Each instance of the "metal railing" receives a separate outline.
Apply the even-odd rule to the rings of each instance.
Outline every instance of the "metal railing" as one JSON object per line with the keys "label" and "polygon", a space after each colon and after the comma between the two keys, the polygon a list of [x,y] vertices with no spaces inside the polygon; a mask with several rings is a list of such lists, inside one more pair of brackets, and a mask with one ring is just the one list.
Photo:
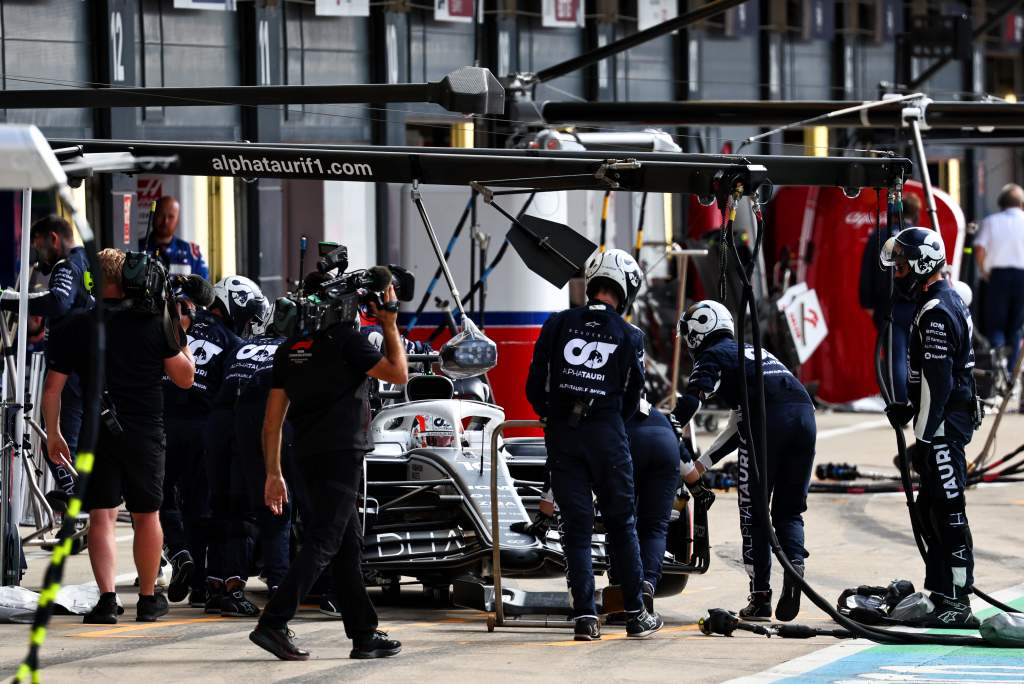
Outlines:
{"label": "metal railing", "polygon": [[574,628],[574,622],[563,618],[556,621],[523,619],[505,620],[502,587],[500,528],[498,498],[498,441],[507,428],[543,428],[543,424],[537,420],[510,420],[501,423],[494,428],[491,437],[490,465],[491,529],[493,587],[494,595],[494,610],[487,620],[488,631],[493,631],[495,627],[552,628]]}

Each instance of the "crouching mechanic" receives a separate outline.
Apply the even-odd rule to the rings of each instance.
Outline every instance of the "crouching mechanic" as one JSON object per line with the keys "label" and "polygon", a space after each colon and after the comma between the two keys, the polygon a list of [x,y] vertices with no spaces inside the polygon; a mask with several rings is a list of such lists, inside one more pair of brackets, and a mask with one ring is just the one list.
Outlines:
{"label": "crouching mechanic", "polygon": [[[761,520],[761,483],[754,481],[749,447],[745,442],[746,427],[740,404],[740,373],[732,315],[726,307],[710,299],[693,304],[680,319],[679,330],[694,357],[694,364],[685,393],[676,404],[675,417],[685,426],[711,396],[716,396],[733,410],[728,426],[698,461],[696,468],[698,476],[738,448],[739,483],[738,494],[743,562],[750,578],[749,604],[738,612],[741,618],[749,620],[767,620],[771,618],[771,550],[766,521]],[[762,351],[767,433],[767,472],[760,474],[766,479],[768,495],[771,499],[771,524],[789,561],[802,577],[807,555],[803,519],[815,453],[816,427],[813,403],[802,384],[770,353]],[[787,622],[799,613],[800,589],[787,572],[775,612],[776,619]],[[745,381],[753,388],[755,375],[753,346],[745,344]],[[759,410],[752,402],[751,411]]]}
{"label": "crouching mechanic", "polygon": [[281,467],[282,426],[287,413],[295,431],[294,452],[314,517],[307,521],[304,541],[286,576],[266,606],[250,639],[282,660],[308,660],[309,652],[296,647],[287,626],[309,589],[329,564],[347,636],[353,641],[352,658],[376,658],[396,655],[402,646],[377,629],[377,615],[365,588],[361,565],[362,534],[356,505],[364,455],[372,449],[367,376],[396,384],[405,384],[409,378],[406,354],[397,327],[397,298],[391,285],[384,294],[384,308],[372,306],[384,334],[384,356],[359,332],[354,316],[313,333],[294,335],[276,349],[263,431],[263,448],[267,474],[264,499],[275,515],[281,514],[288,495]]}
{"label": "crouching mechanic", "polygon": [[632,328],[622,319],[640,289],[642,273],[634,258],[622,250],[615,249],[594,255],[586,264],[587,305],[554,314],[544,323],[536,344],[526,383],[526,395],[536,413],[546,421],[545,443],[554,496],[561,512],[562,529],[576,640],[587,641],[601,638],[595,603],[591,552],[595,493],[610,543],[628,617],[627,637],[647,638],[663,626],[661,618],[646,611],[642,601],[643,570],[636,532],[635,491],[631,458],[624,423],[637,409],[644,378],[642,355]]}
{"label": "crouching mechanic", "polygon": [[680,441],[681,437],[668,417],[642,397],[639,410],[625,423],[629,440],[636,491],[637,522],[636,526],[644,574],[644,595],[646,607],[650,610],[661,577],[670,521],[679,486],[681,470],[691,498],[707,511],[715,501],[715,494],[704,487],[693,463]]}
{"label": "crouching mechanic", "polygon": [[923,626],[953,628],[979,626],[967,598],[973,589],[973,545],[965,508],[965,484],[967,473],[965,448],[977,426],[973,377],[974,357],[972,342],[973,324],[968,308],[941,273],[946,261],[942,239],[935,231],[912,227],[886,242],[881,255],[882,265],[895,267],[895,286],[899,295],[917,302],[909,340],[909,403],[891,405],[886,411],[894,427],[900,428],[913,419],[916,442],[909,450],[913,466],[920,476],[917,504],[927,545],[925,588],[931,592],[929,599],[933,607]]}
{"label": "crouching mechanic", "polygon": [[[165,440],[161,380],[165,373],[179,388],[188,389],[194,381],[194,363],[183,333],[180,349],[170,344],[162,316],[138,310],[124,296],[121,278],[126,254],[117,249],[103,249],[98,256],[104,279],[102,295],[107,306],[104,393],[104,418],[101,422],[90,481],[82,506],[90,513],[89,558],[100,593],[99,601],[82,621],[91,624],[115,624],[118,612],[115,590],[116,560],[115,530],[118,508],[123,500],[134,521],[134,558],[139,578],[139,594],[136,621],[151,622],[168,612],[167,598],[154,592],[160,564],[163,537],[159,519],[165,463]],[[83,381],[83,396],[89,396],[91,356],[96,352],[82,340],[92,340],[90,314],[78,313],[52,336],[48,347],[49,365],[43,392],[43,410],[47,428],[47,446],[51,461],[71,456],[59,427],[60,394],[70,373],[78,372]],[[188,318],[181,318],[182,328],[188,328]],[[81,443],[90,443],[87,435]]]}

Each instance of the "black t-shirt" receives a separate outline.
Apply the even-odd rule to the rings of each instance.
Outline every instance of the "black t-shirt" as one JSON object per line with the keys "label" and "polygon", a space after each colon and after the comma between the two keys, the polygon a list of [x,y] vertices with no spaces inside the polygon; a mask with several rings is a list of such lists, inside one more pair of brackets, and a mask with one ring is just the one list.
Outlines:
{"label": "black t-shirt", "polygon": [[383,356],[353,325],[338,325],[310,337],[292,337],[278,348],[274,358],[272,387],[285,390],[291,403],[288,416],[294,427],[296,451],[304,455],[337,450],[371,450],[372,442],[369,432],[370,412],[366,371],[376,365]]}
{"label": "black t-shirt", "polygon": [[[180,351],[171,346],[164,333],[161,316],[130,311],[116,311],[106,316],[105,388],[109,394],[122,427],[127,431],[147,432],[163,430],[163,396],[161,384],[164,360],[175,356]],[[79,312],[69,315],[61,325],[52,331],[47,348],[48,368],[64,374],[79,373],[83,382],[83,396],[89,396],[92,379],[89,373],[93,349],[90,327],[91,313]]]}
{"label": "black t-shirt", "polygon": [[195,361],[195,378],[193,386],[186,390],[179,388],[165,375],[163,382],[166,415],[194,419],[207,415],[217,396],[228,360],[242,342],[225,324],[222,319],[203,309],[198,309],[187,334],[188,342]]}

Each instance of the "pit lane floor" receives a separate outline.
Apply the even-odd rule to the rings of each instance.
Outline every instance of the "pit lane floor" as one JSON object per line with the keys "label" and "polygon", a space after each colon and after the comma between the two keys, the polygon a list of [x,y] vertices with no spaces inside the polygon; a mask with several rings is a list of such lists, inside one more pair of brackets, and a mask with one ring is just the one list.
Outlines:
{"label": "pit lane floor", "polygon": [[[78,617],[54,617],[43,652],[43,681],[56,682],[308,682],[361,681],[391,682],[556,681],[564,682],[673,681],[701,682],[836,681],[995,682],[1024,681],[1024,650],[950,649],[927,647],[874,647],[866,643],[818,638],[806,641],[769,639],[740,633],[734,639],[703,637],[695,622],[710,607],[738,608],[746,602],[746,577],[738,558],[739,544],[735,492],[721,494],[711,513],[712,567],[707,575],[693,578],[684,594],[657,602],[667,627],[649,641],[626,641],[621,627],[606,627],[602,642],[574,643],[568,630],[500,629],[489,635],[483,614],[461,609],[431,610],[416,586],[409,586],[399,605],[380,605],[381,627],[404,643],[401,655],[381,661],[350,661],[342,624],[308,608],[292,624],[300,644],[314,653],[306,663],[279,662],[247,641],[252,621],[205,616],[200,609],[173,607],[169,616],[154,624],[135,624],[129,526],[119,530],[119,570],[127,579],[118,589],[128,611],[118,626],[84,626]],[[807,517],[808,579],[831,601],[844,588],[861,584],[884,584],[897,576],[921,583],[923,571],[910,531],[902,494],[854,495],[811,495]],[[1024,596],[1024,483],[985,486],[968,493],[968,508],[976,545],[978,586],[1009,601]],[[819,414],[818,462],[839,461],[890,471],[895,440],[883,417],[876,414]],[[0,676],[9,677],[24,654],[29,631],[24,625],[0,625]],[[1013,414],[1004,418],[996,451],[1000,455],[1024,442],[1024,416]],[[83,554],[70,558],[68,582],[81,584],[91,579],[87,556]],[[43,572],[45,557],[37,550],[31,554],[26,586],[37,587]],[[823,614],[806,603],[798,621],[825,625]],[[561,590],[560,580],[517,582],[523,588]],[[969,457],[980,452],[992,417],[968,449]],[[261,605],[265,597],[258,593],[252,597]]]}

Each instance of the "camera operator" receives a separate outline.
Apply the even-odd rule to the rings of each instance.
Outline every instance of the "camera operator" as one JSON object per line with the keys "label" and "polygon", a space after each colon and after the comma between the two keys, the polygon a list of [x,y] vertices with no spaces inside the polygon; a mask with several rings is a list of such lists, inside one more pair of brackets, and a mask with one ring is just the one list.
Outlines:
{"label": "camera operator", "polygon": [[206,430],[214,400],[219,391],[227,360],[242,341],[231,329],[216,302],[218,291],[199,275],[171,276],[172,286],[181,311],[190,313],[191,324],[188,330],[188,345],[195,361],[195,383],[185,391],[166,376],[163,383],[166,436],[166,463],[163,501],[160,514],[172,575],[167,591],[168,601],[179,602],[191,594],[190,605],[204,608],[206,599],[205,583],[210,496],[206,467]]}
{"label": "camera operator", "polygon": [[[109,314],[104,321],[106,336],[103,418],[100,425],[92,473],[82,506],[90,513],[89,559],[101,594],[98,603],[82,620],[89,624],[116,624],[118,611],[115,590],[116,558],[115,530],[118,507],[124,502],[134,522],[134,559],[140,579],[136,621],[150,622],[167,613],[167,598],[155,594],[155,581],[159,570],[163,537],[158,515],[163,495],[165,444],[161,380],[165,373],[180,388],[190,388],[194,379],[194,364],[187,344],[177,349],[168,338],[164,317],[137,305],[136,300],[126,299],[123,278],[126,254],[118,249],[104,249],[98,255],[104,278],[103,295]],[[49,368],[44,384],[43,403],[49,458],[56,462],[71,455],[59,426],[60,397],[69,375],[77,371],[83,379],[83,389],[98,380],[87,376],[94,350],[82,340],[91,340],[89,315],[80,312],[52,334],[48,350]],[[190,320],[183,318],[180,326],[186,330]]]}
{"label": "camera operator", "polygon": [[384,356],[357,329],[355,316],[309,334],[295,334],[276,350],[263,431],[263,443],[266,466],[265,502],[275,514],[280,514],[289,497],[281,468],[282,427],[286,413],[294,426],[296,459],[314,515],[306,524],[305,539],[285,578],[265,608],[258,625],[250,635],[250,640],[283,660],[306,660],[310,653],[295,646],[287,626],[303,598],[326,566],[330,565],[347,637],[354,641],[350,658],[376,658],[396,655],[402,646],[379,630],[376,613],[365,588],[361,566],[362,538],[356,502],[364,455],[372,449],[368,395],[368,376],[399,385],[408,382],[406,353],[397,328],[397,298],[392,285],[385,289],[382,308],[371,303],[371,309],[380,323],[384,337]]}
{"label": "camera operator", "polygon": [[[75,245],[73,229],[69,222],[57,215],[50,215],[33,222],[30,231],[31,242],[37,258],[37,271],[49,277],[47,289],[29,294],[29,316],[44,316],[48,329],[53,330],[72,312],[90,310],[93,305],[93,298],[89,293],[92,285],[85,282],[89,267],[84,248]],[[61,399],[60,427],[68,443],[71,457],[76,453],[83,412],[80,379],[76,373],[68,377]],[[50,463],[50,467],[58,487],[69,498],[74,488],[74,479],[67,465]],[[17,311],[19,296],[14,290],[5,290],[0,301],[0,308],[6,311]]]}

